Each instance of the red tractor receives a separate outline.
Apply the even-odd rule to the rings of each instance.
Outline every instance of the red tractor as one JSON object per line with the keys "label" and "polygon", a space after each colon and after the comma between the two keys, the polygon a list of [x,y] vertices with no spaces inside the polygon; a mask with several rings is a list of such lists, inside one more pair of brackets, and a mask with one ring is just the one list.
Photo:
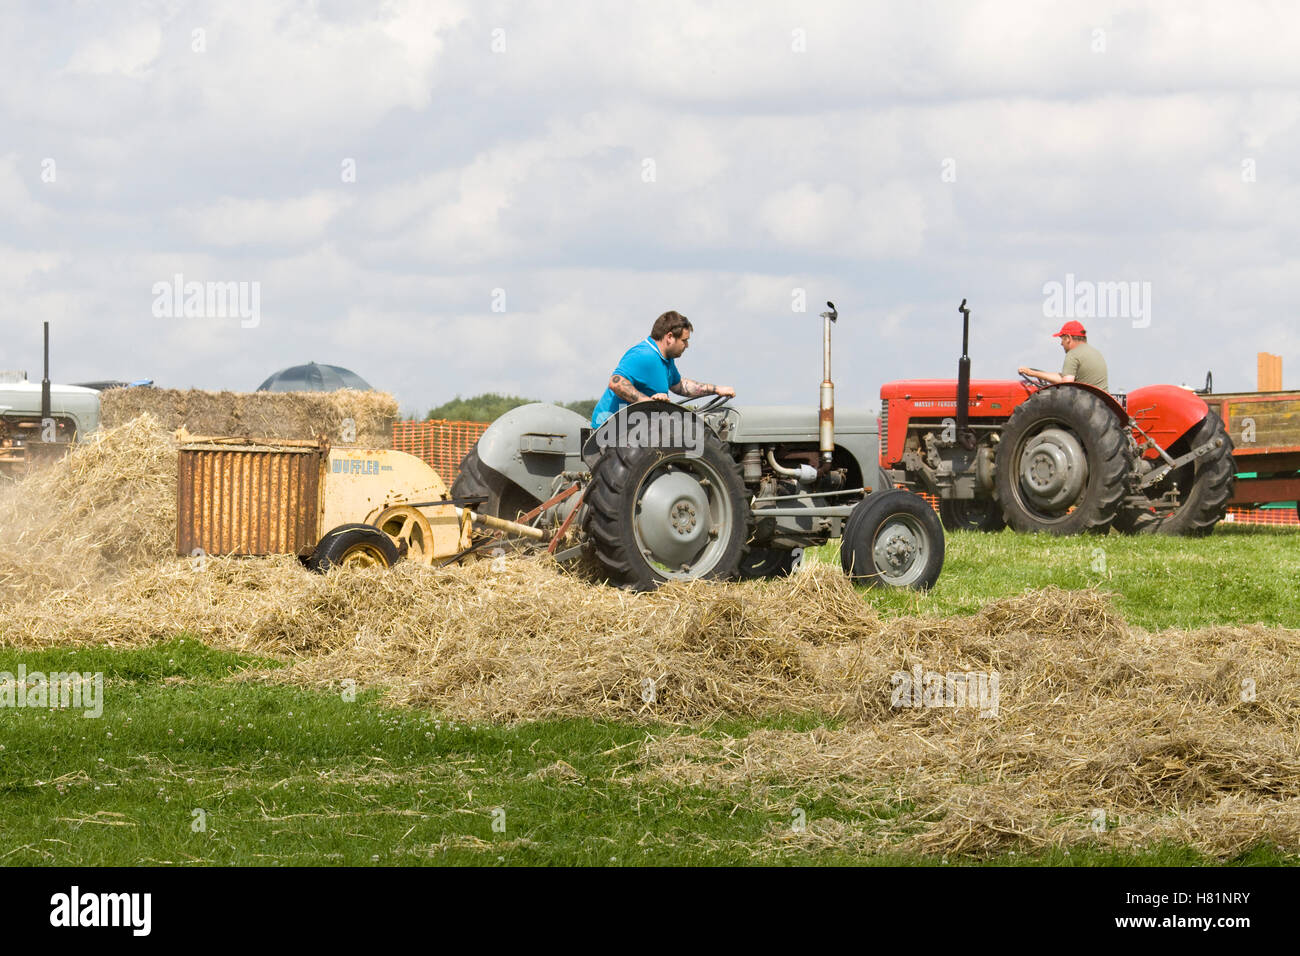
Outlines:
{"label": "red tractor", "polygon": [[1077,381],[1043,387],[1023,375],[1020,380],[970,380],[968,351],[969,311],[962,300],[963,344],[957,379],[897,381],[881,386],[880,463],[896,484],[937,496],[945,528],[996,531],[1008,525],[1020,532],[1046,531],[1057,534],[1104,533],[1112,526],[1122,532],[1207,536],[1224,515],[1234,485],[1233,445],[1220,419],[1194,391],[1172,385],[1153,385],[1114,395]]}

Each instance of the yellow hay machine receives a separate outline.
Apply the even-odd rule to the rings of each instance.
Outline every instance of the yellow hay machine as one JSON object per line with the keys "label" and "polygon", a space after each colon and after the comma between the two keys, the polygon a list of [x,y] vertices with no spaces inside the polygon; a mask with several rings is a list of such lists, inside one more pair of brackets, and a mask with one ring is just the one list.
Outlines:
{"label": "yellow hay machine", "polygon": [[388,567],[402,559],[428,564],[453,562],[473,552],[473,521],[528,535],[539,532],[491,516],[476,516],[471,508],[478,500],[454,499],[437,473],[421,459],[395,450],[331,446],[328,441],[257,440],[244,437],[182,437],[178,466],[177,553],[183,556],[295,554],[315,571],[345,565]]}

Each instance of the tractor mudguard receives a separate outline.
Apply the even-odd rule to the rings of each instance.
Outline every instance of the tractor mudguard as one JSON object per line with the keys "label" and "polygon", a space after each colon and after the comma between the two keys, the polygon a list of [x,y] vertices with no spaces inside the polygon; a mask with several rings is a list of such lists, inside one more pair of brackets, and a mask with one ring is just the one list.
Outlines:
{"label": "tractor mudguard", "polygon": [[551,497],[553,481],[562,471],[581,469],[580,445],[581,433],[588,423],[582,416],[568,409],[548,403],[531,403],[510,410],[494,421],[479,439],[476,448],[480,461],[542,502]]}
{"label": "tractor mudguard", "polygon": [[[1127,413],[1145,433],[1166,450],[1175,442],[1201,423],[1209,413],[1209,407],[1201,397],[1188,389],[1171,385],[1152,385],[1133,390],[1127,394]],[[1148,449],[1144,457],[1155,458],[1159,454],[1153,449]]]}
{"label": "tractor mudguard", "polygon": [[[704,434],[710,427],[692,409],[669,401],[649,400],[627,405],[611,416],[589,435],[581,450],[582,458],[589,469],[594,468],[604,449],[611,446],[642,447],[650,446],[691,450],[697,455],[703,452]],[[630,412],[645,418],[640,421],[629,416]]]}
{"label": "tractor mudguard", "polygon": [[[1112,394],[1098,387],[1076,381],[1045,386],[1041,391],[1047,388],[1074,388],[1086,390],[1099,397],[1116,415],[1122,423],[1127,424],[1129,416],[1129,412],[1124,407]],[[1131,395],[1136,393],[1130,393],[1130,401]]]}

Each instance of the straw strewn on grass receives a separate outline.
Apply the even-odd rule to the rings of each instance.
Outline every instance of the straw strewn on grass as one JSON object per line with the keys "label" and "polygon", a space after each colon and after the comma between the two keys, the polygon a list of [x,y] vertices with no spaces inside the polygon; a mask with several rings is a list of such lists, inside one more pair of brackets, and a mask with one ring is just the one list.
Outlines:
{"label": "straw strewn on grass", "polygon": [[117,428],[98,433],[63,459],[0,491],[0,600],[13,600],[68,589],[85,592],[125,569],[152,563],[175,551],[177,449],[171,437],[152,416],[145,415]]}
{"label": "straw strewn on grass", "polygon": [[[1128,625],[1104,593],[1050,588],[992,602],[972,616],[884,618],[831,566],[817,565],[784,582],[674,585],[640,596],[587,582],[543,560],[514,559],[439,570],[413,565],[312,575],[291,558],[186,560],[173,559],[175,447],[156,423],[142,418],[12,490],[2,503],[6,546],[0,571],[0,646],[139,645],[189,632],[216,646],[284,657],[291,666],[245,679],[384,688],[390,700],[464,718],[509,721],[566,716],[671,722],[687,731],[649,739],[633,772],[648,782],[727,789],[739,803],[779,809],[824,797],[843,812],[811,820],[804,831],[773,831],[772,841],[976,855],[1097,840],[1132,846],[1168,838],[1226,856],[1262,839],[1295,848],[1300,828],[1300,632],[1256,626],[1151,633]],[[913,671],[999,674],[998,716],[981,719],[977,710],[892,707],[891,675]],[[690,731],[716,719],[792,713],[824,713],[828,725],[808,733],[768,730],[722,739]],[[1100,810],[1107,829],[1090,829]]]}

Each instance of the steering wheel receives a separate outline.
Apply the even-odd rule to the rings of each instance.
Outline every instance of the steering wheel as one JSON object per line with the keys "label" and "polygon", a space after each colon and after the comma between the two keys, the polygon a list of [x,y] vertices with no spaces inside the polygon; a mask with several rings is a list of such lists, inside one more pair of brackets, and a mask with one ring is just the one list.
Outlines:
{"label": "steering wheel", "polygon": [[1039,380],[1025,373],[1019,373],[1021,382],[1027,387],[1035,390],[1041,388],[1044,384]]}
{"label": "steering wheel", "polygon": [[[709,395],[706,394],[685,399],[677,403],[680,407],[688,408],[697,414],[707,411],[719,408],[731,400],[731,396],[723,396],[715,394]],[[707,403],[697,408],[691,404],[702,399],[708,399]]]}
{"label": "steering wheel", "polygon": [[703,414],[709,411],[719,409],[732,400],[732,396],[713,395],[710,401],[698,409],[694,409],[696,414]]}

